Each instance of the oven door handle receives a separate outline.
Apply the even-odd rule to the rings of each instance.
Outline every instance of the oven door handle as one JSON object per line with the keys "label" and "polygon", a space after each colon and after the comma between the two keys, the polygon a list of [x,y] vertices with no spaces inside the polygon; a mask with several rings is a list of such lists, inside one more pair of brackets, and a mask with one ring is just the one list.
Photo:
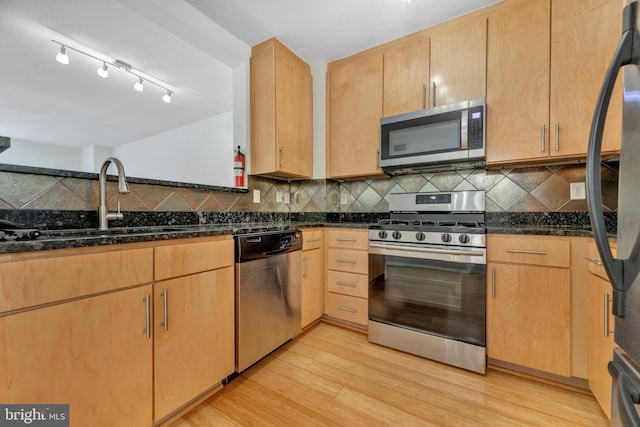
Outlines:
{"label": "oven door handle", "polygon": [[401,246],[399,245],[390,245],[374,243],[369,243],[369,247],[377,248],[381,249],[398,250],[410,252],[416,252],[438,254],[450,255],[469,256],[476,256],[481,257],[486,254],[482,251],[476,251],[466,250],[462,251],[456,250],[449,250],[430,248]]}

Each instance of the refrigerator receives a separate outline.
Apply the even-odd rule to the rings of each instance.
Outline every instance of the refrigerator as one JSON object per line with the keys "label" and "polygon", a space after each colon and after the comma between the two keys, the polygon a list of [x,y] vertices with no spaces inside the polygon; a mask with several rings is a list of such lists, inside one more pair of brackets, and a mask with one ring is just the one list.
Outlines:
{"label": "refrigerator", "polygon": [[[611,426],[640,426],[640,206],[640,39],[637,1],[626,5],[623,10],[622,35],[609,67],[594,111],[587,157],[587,199],[593,234],[603,263],[612,284],[613,292],[612,311],[615,316],[615,349],[608,367],[612,380],[612,391]],[[605,227],[600,180],[601,155],[603,128],[615,81],[619,73],[623,73],[623,115],[618,192],[617,245],[617,258],[613,259]]]}

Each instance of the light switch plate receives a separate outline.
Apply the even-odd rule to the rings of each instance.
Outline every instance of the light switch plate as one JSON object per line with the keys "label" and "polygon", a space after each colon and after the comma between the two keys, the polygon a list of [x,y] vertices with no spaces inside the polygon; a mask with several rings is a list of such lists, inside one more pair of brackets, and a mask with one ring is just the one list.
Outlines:
{"label": "light switch plate", "polygon": [[348,203],[347,195],[345,194],[341,194],[341,199],[340,204],[344,205]]}
{"label": "light switch plate", "polygon": [[285,204],[289,204],[290,202],[290,196],[291,198],[290,192],[284,192],[284,202]]}
{"label": "light switch plate", "polygon": [[282,191],[277,190],[276,193],[276,203],[282,203],[282,199],[283,199],[282,195]]}
{"label": "light switch plate", "polygon": [[586,199],[586,191],[585,182],[574,182],[570,183],[570,199],[573,200],[581,200]]}
{"label": "light switch plate", "polygon": [[256,203],[260,203],[260,190],[254,189],[253,192],[253,202]]}

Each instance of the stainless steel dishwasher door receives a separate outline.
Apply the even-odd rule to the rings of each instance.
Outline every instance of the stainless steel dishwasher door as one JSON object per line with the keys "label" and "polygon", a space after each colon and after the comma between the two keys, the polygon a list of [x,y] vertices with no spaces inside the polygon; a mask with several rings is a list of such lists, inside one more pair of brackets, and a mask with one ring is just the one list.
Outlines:
{"label": "stainless steel dishwasher door", "polygon": [[236,264],[236,371],[241,372],[298,334],[301,329],[301,251],[295,251],[252,261]]}

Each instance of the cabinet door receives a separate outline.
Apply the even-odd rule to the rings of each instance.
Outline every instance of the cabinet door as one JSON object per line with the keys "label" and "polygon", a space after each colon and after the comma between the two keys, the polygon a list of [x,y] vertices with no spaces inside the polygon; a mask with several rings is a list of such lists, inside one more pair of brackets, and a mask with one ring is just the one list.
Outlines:
{"label": "cabinet door", "polygon": [[159,420],[216,384],[234,371],[234,288],[233,267],[227,267],[222,269],[201,273],[156,283],[154,287],[154,363],[155,419]]}
{"label": "cabinet door", "polygon": [[304,327],[321,317],[324,310],[324,268],[323,249],[314,249],[302,253],[302,275],[301,296],[302,300],[301,317],[301,326]]}
{"label": "cabinet door", "polygon": [[429,101],[429,59],[430,53],[428,36],[406,41],[391,48],[384,53],[384,81],[383,85],[384,91],[383,102],[384,100],[383,117],[416,111],[427,108]]}
{"label": "cabinet door", "polygon": [[451,26],[449,29],[431,35],[431,67],[430,106],[439,106],[481,97],[485,96],[486,78],[487,26],[486,17],[467,20]]}
{"label": "cabinet door", "polygon": [[611,311],[610,299],[612,295],[611,284],[607,281],[590,273],[588,273],[588,316],[589,320],[588,345],[588,379],[590,389],[605,413],[610,419],[611,413],[611,394],[612,380],[608,370],[608,362],[612,360],[614,345],[614,318]]}
{"label": "cabinet door", "polygon": [[518,3],[489,17],[488,29],[487,82],[487,153],[486,160],[488,164],[540,158],[548,156],[549,87],[550,0],[525,0]]}
{"label": "cabinet door", "polygon": [[[587,150],[591,122],[597,98],[610,61],[615,51],[621,30],[621,3],[608,0],[563,0],[552,2],[551,44],[551,98],[550,111],[553,136],[550,150],[551,156],[576,157],[584,156]],[[609,109],[603,140],[603,152],[620,151],[622,106],[621,76],[619,76]]]}
{"label": "cabinet door", "polygon": [[312,84],[310,68],[305,62],[283,47],[278,46],[275,53],[276,65],[275,73],[276,89],[275,97],[276,101],[276,162],[276,170],[292,175],[311,178],[312,174],[313,141],[312,130]]}
{"label": "cabinet door", "polygon": [[487,315],[487,349],[489,357],[495,359],[563,376],[570,376],[570,269],[500,264],[488,264]]}
{"label": "cabinet door", "polygon": [[332,68],[328,73],[328,123],[327,172],[328,178],[382,175],[379,165],[380,121],[382,114],[383,54],[371,54],[354,60],[346,64]]}
{"label": "cabinet door", "polygon": [[2,403],[70,404],[70,426],[150,426],[152,421],[152,340],[145,336],[146,319],[145,296],[151,297],[151,285],[84,299],[0,318],[0,398]]}

